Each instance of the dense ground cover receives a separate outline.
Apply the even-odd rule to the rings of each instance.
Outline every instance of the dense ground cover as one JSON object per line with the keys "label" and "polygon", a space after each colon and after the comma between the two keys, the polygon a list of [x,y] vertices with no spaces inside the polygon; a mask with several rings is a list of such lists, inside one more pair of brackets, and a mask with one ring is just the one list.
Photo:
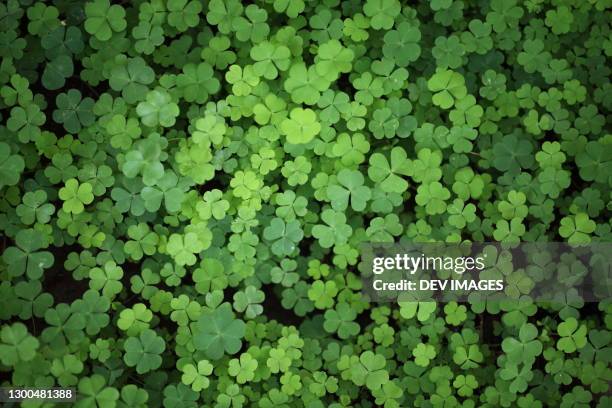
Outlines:
{"label": "dense ground cover", "polygon": [[[7,0],[0,5],[0,222],[4,237],[0,247],[0,372],[3,386],[76,387],[79,407],[341,407],[610,406],[612,306],[607,302],[587,303],[570,291],[562,303],[532,302],[528,284],[518,286],[521,299],[501,302],[376,304],[361,296],[358,247],[362,242],[458,241],[611,241],[612,138],[610,131],[612,37],[609,0],[525,0],[401,2],[397,0],[259,0],[246,4],[236,0],[58,1]],[[500,255],[487,266],[517,280]],[[536,260],[545,274],[551,259]],[[578,280],[588,273],[572,268]]]}

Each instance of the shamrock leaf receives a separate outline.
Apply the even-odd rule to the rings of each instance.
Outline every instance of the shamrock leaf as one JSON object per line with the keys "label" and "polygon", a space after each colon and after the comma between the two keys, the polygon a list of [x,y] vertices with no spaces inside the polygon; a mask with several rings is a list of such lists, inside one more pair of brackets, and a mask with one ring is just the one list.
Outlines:
{"label": "shamrock leaf", "polygon": [[25,164],[23,158],[17,154],[11,154],[11,150],[10,146],[3,142],[0,142],[0,187],[16,185],[24,168]]}
{"label": "shamrock leaf", "polygon": [[125,18],[126,13],[122,6],[114,4],[112,6],[108,0],[96,0],[92,2],[88,2],[85,6],[85,14],[87,18],[85,22],[85,30],[96,37],[99,41],[108,41],[114,32],[119,32],[124,30],[127,25]]}
{"label": "shamrock leaf", "polygon": [[279,70],[284,71],[288,69],[290,64],[290,51],[286,46],[274,44],[268,41],[264,41],[251,48],[250,55],[254,62],[253,67],[254,71],[257,76],[263,77],[269,80],[276,78],[278,75]]}
{"label": "shamrock leaf", "polygon": [[366,385],[370,390],[374,391],[382,387],[389,379],[389,375],[386,369],[386,359],[381,355],[368,350],[362,353],[361,354],[357,363],[351,367],[351,374],[353,382],[357,385]]}
{"label": "shamrock leaf", "polygon": [[156,182],[156,186],[146,186],[142,189],[141,196],[144,201],[144,206],[148,212],[153,212],[159,210],[162,200],[167,211],[171,213],[179,211],[184,198],[184,194],[181,181],[179,179],[173,171],[170,170],[165,172],[163,176]]}
{"label": "shamrock leaf", "polygon": [[354,57],[354,52],[348,48],[344,48],[340,42],[332,39],[320,45],[315,58],[315,66],[318,76],[325,78],[328,81],[332,81],[336,80],[340,73],[345,73],[350,72],[352,65],[352,61]]}
{"label": "shamrock leaf", "polygon": [[360,171],[352,171],[347,169],[343,169],[338,174],[338,180],[339,184],[330,185],[327,190],[327,195],[331,202],[333,210],[344,211],[347,207],[350,200],[351,208],[356,211],[363,211],[368,201],[371,197],[371,192],[369,188],[364,185],[364,178]]}
{"label": "shamrock leaf", "polygon": [[431,360],[435,358],[436,352],[434,346],[428,344],[418,343],[412,351],[412,353],[415,359],[414,361],[416,365],[424,367],[428,366]]}
{"label": "shamrock leaf", "polygon": [[132,146],[133,141],[139,137],[141,132],[137,118],[127,118],[123,115],[117,114],[112,117],[106,125],[106,130],[111,137],[110,141],[111,147],[127,150]]}
{"label": "shamrock leaf", "polygon": [[382,153],[375,153],[370,156],[370,165],[368,169],[368,175],[372,181],[379,184],[381,189],[386,192],[391,192],[402,193],[408,189],[408,182],[398,175],[408,176],[412,174],[410,163],[407,159],[407,155],[404,149],[400,147],[396,147],[391,150],[390,157],[390,162]]}
{"label": "shamrock leaf", "polygon": [[170,26],[174,27],[181,32],[185,31],[189,28],[197,26],[200,20],[199,15],[202,9],[202,5],[199,1],[177,0],[171,0],[168,4],[168,22]]}
{"label": "shamrock leaf", "polygon": [[[217,93],[220,88],[220,81],[214,75],[212,67],[207,62],[203,62],[197,65],[193,64],[186,64],[183,68],[183,73],[179,75],[176,80],[177,86],[181,88],[184,99],[189,102],[203,103],[207,101],[210,95]],[[165,110],[164,116],[169,116],[173,111],[169,108],[175,109],[176,105],[172,103]],[[176,113],[172,113],[174,117],[178,115],[178,109]],[[173,124],[167,125],[161,125],[169,128]],[[190,3],[196,3],[195,0]],[[160,116],[160,124],[161,122],[161,114]]]}
{"label": "shamrock leaf", "polygon": [[290,113],[290,118],[285,119],[281,124],[281,130],[286,137],[288,142],[294,144],[302,144],[310,142],[321,130],[321,126],[317,119],[315,112],[310,109],[294,108]]}
{"label": "shamrock leaf", "polygon": [[62,208],[64,211],[75,214],[83,213],[84,209],[84,206],[93,202],[94,196],[92,192],[93,188],[91,184],[87,183],[80,184],[76,179],[68,179],[66,182],[64,187],[59,190],[59,198],[64,201]]}
{"label": "shamrock leaf", "polygon": [[78,391],[81,396],[75,405],[78,408],[84,408],[92,406],[97,406],[106,408],[116,406],[120,395],[118,390],[110,386],[106,386],[106,381],[102,375],[98,374],[94,374],[90,377],[84,377],[79,380]]}
{"label": "shamrock leaf", "polygon": [[41,132],[39,127],[45,123],[45,115],[41,112],[39,106],[33,103],[29,103],[25,109],[21,107],[14,107],[11,111],[11,115],[6,124],[8,129],[16,133],[20,141],[24,143],[35,140],[40,136]]}
{"label": "shamrock leaf", "polygon": [[37,339],[29,334],[25,325],[21,323],[14,323],[11,325],[4,325],[0,331],[0,359],[3,365],[11,366],[15,366],[21,362],[26,362],[32,360],[35,356],[40,343]]}
{"label": "shamrock leaf", "polygon": [[22,199],[22,204],[16,207],[16,212],[24,224],[30,225],[36,222],[43,224],[48,223],[55,211],[55,207],[51,204],[46,202],[47,200],[47,193],[43,190],[38,190],[25,193]]}
{"label": "shamrock leaf", "polygon": [[570,31],[570,27],[574,20],[574,18],[569,8],[565,6],[561,6],[554,10],[548,10],[546,13],[546,17],[545,22],[547,26],[551,27],[554,34],[562,34],[566,33]]}
{"label": "shamrock leaf", "polygon": [[177,104],[173,102],[171,96],[165,91],[161,89],[156,89],[147,93],[145,101],[140,102],[137,106],[136,111],[140,118],[143,124],[149,127],[155,127],[159,125],[165,127],[170,127],[174,125],[179,112],[179,108]]}
{"label": "shamrock leaf", "polygon": [[66,79],[72,76],[74,72],[74,65],[70,55],[62,54],[56,57],[47,63],[43,72],[41,80],[44,87],[49,90],[56,90],[61,88],[66,84]]}
{"label": "shamrock leaf", "polygon": [[467,91],[464,79],[462,75],[451,70],[442,70],[437,72],[428,80],[427,85],[429,90],[435,93],[432,98],[432,102],[443,109],[449,109],[454,105],[457,100],[461,100],[467,96]]}
{"label": "shamrock leaf", "polygon": [[131,367],[136,367],[137,373],[142,374],[156,369],[160,367],[162,362],[162,358],[160,355],[167,348],[163,338],[159,337],[153,330],[147,329],[142,331],[138,337],[129,337],[124,344],[125,353],[123,359],[126,364]]}
{"label": "shamrock leaf", "polygon": [[109,84],[114,91],[121,91],[123,97],[127,103],[132,104],[144,100],[148,90],[147,85],[152,83],[155,77],[153,69],[147,65],[144,59],[138,57],[127,59],[119,59],[119,63],[115,65],[111,72],[109,80]]}
{"label": "shamrock leaf", "polygon": [[419,29],[407,22],[403,22],[398,25],[396,30],[389,31],[385,34],[384,39],[383,53],[385,57],[393,59],[396,64],[401,67],[405,67],[418,59],[421,53],[421,49],[419,45],[421,38],[421,33]]}
{"label": "shamrock leaf", "polygon": [[128,236],[132,239],[125,243],[124,250],[133,260],[140,260],[145,254],[149,256],[155,254],[159,238],[155,232],[151,231],[146,223],[139,223],[139,224],[128,226]]}
{"label": "shamrock leaf", "polygon": [[537,328],[531,323],[527,323],[520,328],[518,339],[511,337],[504,339],[502,343],[502,349],[507,355],[509,360],[516,363],[523,362],[530,365],[534,360],[542,351],[542,344],[538,339],[537,341],[538,332]]}
{"label": "shamrock leaf", "polygon": [[255,73],[253,67],[249,65],[243,68],[237,65],[231,65],[225,76],[227,82],[232,84],[232,92],[238,96],[245,96],[250,94],[254,87],[259,84],[259,77]]}
{"label": "shamrock leaf", "polygon": [[586,334],[587,336],[587,329],[585,325],[579,325],[576,319],[571,317],[558,325],[557,332],[561,337],[557,342],[557,348],[566,353],[571,353],[585,346],[587,341]]}
{"label": "shamrock leaf", "polygon": [[432,215],[445,213],[446,207],[446,202],[450,197],[450,192],[440,183],[435,181],[428,184],[424,184],[418,187],[415,200],[419,206],[424,206],[427,213]]}
{"label": "shamrock leaf", "polygon": [[236,354],[240,349],[242,344],[241,341],[245,334],[245,323],[241,320],[235,318],[229,303],[224,303],[215,309],[210,311],[204,312],[195,324],[193,341],[196,349],[201,350],[210,358],[214,360],[220,359],[225,353],[230,354]]}
{"label": "shamrock leaf", "polygon": [[357,316],[354,310],[353,311],[347,303],[338,303],[335,309],[327,310],[324,315],[325,320],[323,326],[325,330],[330,333],[338,333],[339,338],[343,339],[347,339],[358,334],[360,330],[359,324],[353,321]]}
{"label": "shamrock leaf", "polygon": [[564,238],[567,238],[569,243],[576,244],[582,244],[591,242],[590,234],[595,231],[596,223],[589,219],[588,215],[584,213],[580,213],[573,216],[568,216],[561,219],[559,230],[559,234]]}
{"label": "shamrock leaf", "polygon": [[335,245],[341,245],[347,241],[352,232],[352,228],[346,224],[346,218],[344,214],[330,209],[325,209],[320,217],[325,224],[321,224],[315,225],[312,229],[312,235],[317,239],[322,248],[329,248]]}
{"label": "shamrock leaf", "polygon": [[228,374],[236,378],[237,383],[243,384],[249,381],[253,380],[258,363],[250,354],[244,353],[240,355],[240,359],[234,359],[230,360],[228,370]]}
{"label": "shamrock leaf", "polygon": [[244,291],[240,291],[234,294],[234,301],[233,306],[236,311],[240,312],[244,312],[247,319],[252,319],[263,313],[263,306],[259,304],[264,301],[265,297],[264,292],[258,290],[253,286],[248,286]]}
{"label": "shamrock leaf", "polygon": [[197,362],[197,367],[192,364],[187,364],[182,368],[183,374],[181,378],[182,383],[191,386],[192,391],[199,392],[209,387],[210,381],[207,377],[213,373],[213,367],[208,360],[201,360]]}
{"label": "shamrock leaf", "polygon": [[19,230],[15,239],[16,246],[8,247],[3,254],[3,258],[8,266],[7,270],[11,276],[21,276],[25,272],[30,279],[38,279],[43,275],[43,270],[52,266],[54,261],[54,257],[50,252],[38,250],[46,248],[47,244],[44,240],[44,236],[32,229]]}
{"label": "shamrock leaf", "polygon": [[76,89],[71,89],[66,93],[60,93],[56,98],[56,102],[58,109],[54,110],[53,115],[54,121],[63,125],[66,130],[71,133],[77,133],[81,130],[82,126],[89,126],[95,121],[95,117],[92,111],[94,104],[94,100],[88,97],[83,99],[80,91]]}
{"label": "shamrock leaf", "polygon": [[274,241],[271,247],[273,253],[279,256],[289,256],[294,253],[298,243],[303,239],[303,232],[300,227],[300,223],[296,220],[286,222],[279,218],[273,218],[271,221],[269,226],[264,229],[264,238],[270,241]]}
{"label": "shamrock leaf", "polygon": [[150,186],[154,185],[166,174],[162,162],[167,156],[163,149],[167,146],[167,140],[156,133],[152,133],[147,139],[142,140],[135,144],[135,149],[128,152],[125,156],[125,161],[122,166],[123,174],[129,178],[133,178],[142,173],[142,180],[146,186]]}
{"label": "shamrock leaf", "polygon": [[118,267],[114,261],[107,261],[104,266],[104,268],[92,268],[89,273],[90,282],[89,283],[90,288],[100,291],[107,298],[111,299],[116,295],[120,293],[123,288],[121,281],[123,275],[123,271],[119,265]]}
{"label": "shamrock leaf", "polygon": [[370,18],[370,25],[373,29],[378,30],[384,29],[385,30],[389,30],[393,25],[395,17],[400,14],[401,8],[400,2],[396,0],[367,0],[363,7],[364,14]]}
{"label": "shamrock leaf", "polygon": [[70,56],[80,54],[84,48],[81,29],[73,26],[65,27],[59,24],[59,26],[50,31],[41,38],[41,45],[45,50],[46,58],[53,59],[60,55],[66,55]]}
{"label": "shamrock leaf", "polygon": [[189,232],[183,235],[179,234],[174,234],[170,235],[166,248],[169,255],[172,256],[175,261],[178,265],[193,265],[196,261],[196,257],[194,254],[201,252],[204,248],[203,243],[198,239],[198,235],[193,232]]}

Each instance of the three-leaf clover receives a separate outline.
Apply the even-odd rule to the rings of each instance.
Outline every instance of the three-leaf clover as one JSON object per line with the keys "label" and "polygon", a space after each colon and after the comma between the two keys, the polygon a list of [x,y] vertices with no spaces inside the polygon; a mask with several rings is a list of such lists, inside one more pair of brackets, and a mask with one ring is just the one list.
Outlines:
{"label": "three-leaf clover", "polygon": [[462,75],[451,70],[442,70],[435,73],[427,82],[428,89],[434,93],[432,100],[434,104],[439,106],[443,109],[449,109],[455,104],[457,100],[461,100],[467,96],[467,89],[465,85],[465,81]]}
{"label": "three-leaf clover", "polygon": [[340,245],[346,243],[352,232],[352,228],[346,224],[346,218],[344,214],[331,209],[325,209],[321,215],[321,219],[326,224],[321,224],[315,225],[312,229],[312,235],[317,238],[320,245],[324,248],[329,248],[335,245]]}
{"label": "three-leaf clover", "polygon": [[412,353],[415,359],[414,360],[415,364],[419,366],[425,367],[429,365],[430,361],[436,357],[436,351],[433,345],[421,343],[418,343],[412,351]]}
{"label": "three-leaf clover", "polygon": [[193,391],[198,392],[209,387],[211,381],[206,377],[212,374],[213,370],[213,365],[207,360],[201,360],[197,362],[197,366],[190,364],[186,364],[182,369],[183,373],[181,380],[184,384],[189,385]]}
{"label": "three-leaf clover", "polygon": [[368,350],[362,353],[359,357],[357,364],[352,365],[350,369],[353,382],[357,385],[365,385],[372,391],[376,390],[383,386],[389,379],[389,374],[386,368],[386,360],[384,356]]}
{"label": "three-leaf clover", "polygon": [[92,111],[94,104],[94,100],[88,97],[82,99],[81,91],[75,89],[71,89],[66,93],[60,93],[56,98],[56,104],[58,109],[54,110],[53,115],[53,119],[58,123],[62,124],[67,131],[71,133],[78,133],[82,128],[90,125],[95,121],[95,117]]}
{"label": "three-leaf clover", "polygon": [[193,342],[196,349],[201,350],[210,358],[214,360],[220,359],[225,353],[230,354],[235,354],[240,350],[245,332],[245,324],[242,320],[236,319],[229,303],[224,303],[213,310],[204,312],[195,324]]}
{"label": "three-leaf clover", "polygon": [[286,222],[279,218],[273,218],[271,221],[269,226],[264,229],[264,238],[270,241],[274,241],[271,247],[272,252],[279,256],[288,256],[292,254],[297,247],[297,245],[302,239],[304,235],[298,220],[293,220]]}
{"label": "three-leaf clover", "polygon": [[578,321],[573,317],[571,317],[558,325],[557,330],[559,336],[561,336],[557,342],[557,348],[566,353],[571,353],[585,346],[587,342],[587,329],[586,325],[582,324],[579,325]]}
{"label": "three-leaf clover", "polygon": [[419,28],[407,22],[403,22],[398,25],[396,30],[392,30],[387,32],[384,37],[383,53],[385,57],[393,59],[398,66],[403,67],[407,66],[418,59],[421,53],[421,49],[419,45],[421,38],[421,33]]}
{"label": "three-leaf clover", "polygon": [[596,223],[589,219],[588,215],[584,213],[579,213],[573,216],[568,216],[561,219],[559,230],[559,234],[564,238],[568,239],[568,242],[574,244],[582,244],[591,242],[590,234],[594,232],[596,227]]}
{"label": "three-leaf clover", "polygon": [[345,302],[342,302],[337,304],[335,309],[327,310],[324,315],[325,320],[323,326],[325,331],[338,334],[339,338],[343,339],[347,339],[358,334],[360,330],[359,324],[354,321],[357,315],[355,311]]}
{"label": "three-leaf clover", "polygon": [[90,288],[100,291],[104,296],[111,299],[116,295],[120,293],[123,288],[121,281],[123,274],[123,269],[113,261],[107,261],[103,268],[92,268],[89,273],[90,283]]}
{"label": "three-leaf clover", "polygon": [[281,124],[281,130],[286,137],[288,142],[294,144],[304,144],[310,142],[315,136],[319,134],[321,130],[321,126],[317,119],[316,113],[310,109],[294,108],[290,113],[290,117],[284,120]]}
{"label": "three-leaf clover", "polygon": [[364,185],[364,178],[361,172],[354,170],[343,169],[338,174],[337,179],[339,184],[333,184],[328,187],[327,191],[327,195],[331,203],[333,209],[339,211],[344,211],[348,206],[350,201],[351,208],[356,211],[363,211],[367,203],[371,197],[371,189]]}
{"label": "three-leaf clover", "polygon": [[11,149],[9,145],[3,142],[0,142],[0,187],[15,185],[19,180],[21,174],[25,166],[23,158],[17,154],[11,154]]}
{"label": "three-leaf clover", "polygon": [[70,179],[66,181],[65,186],[59,190],[59,198],[64,202],[62,208],[64,211],[75,214],[83,213],[84,209],[84,206],[92,203],[94,199],[92,184],[84,183],[80,184],[76,179]]}
{"label": "three-leaf clover", "polygon": [[0,331],[0,359],[3,365],[14,366],[21,362],[26,362],[31,360],[36,356],[36,352],[40,344],[36,337],[31,336],[28,332],[27,327],[23,324],[18,322],[11,325],[4,325]]}
{"label": "three-leaf clover", "polygon": [[198,235],[194,232],[188,232],[184,234],[174,234],[170,235],[166,248],[168,254],[172,256],[175,261],[178,265],[194,265],[197,259],[195,255],[202,251],[204,248],[204,244],[199,239]]}
{"label": "three-leaf clover", "polygon": [[166,348],[165,340],[160,337],[152,329],[145,329],[140,333],[138,337],[129,337],[124,344],[125,353],[123,358],[125,363],[131,367],[136,367],[136,371],[141,374],[160,368],[162,361],[161,355]]}
{"label": "three-leaf clover", "polygon": [[368,175],[372,181],[378,184],[383,191],[388,192],[402,193],[408,189],[408,182],[399,175],[408,176],[412,174],[410,163],[407,159],[407,155],[404,149],[400,147],[394,147],[390,153],[390,161],[381,153],[375,153],[370,156],[370,165],[368,169]]}
{"label": "three-leaf clover", "polygon": [[249,381],[253,380],[258,364],[257,360],[247,353],[241,354],[239,359],[230,359],[228,369],[228,374],[236,378],[237,383],[243,384]]}
{"label": "three-leaf clover", "polygon": [[179,112],[179,107],[172,99],[171,95],[164,90],[160,89],[156,89],[147,93],[145,101],[140,102],[136,108],[136,112],[140,117],[143,124],[150,127],[155,127],[159,125],[165,127],[170,127],[174,125]]}
{"label": "three-leaf clover", "polygon": [[125,17],[126,13],[122,6],[115,4],[111,5],[109,0],[96,0],[85,4],[85,14],[87,18],[85,21],[85,30],[96,37],[99,41],[108,41],[112,36],[113,32],[118,32],[122,31],[126,28],[127,24]]}

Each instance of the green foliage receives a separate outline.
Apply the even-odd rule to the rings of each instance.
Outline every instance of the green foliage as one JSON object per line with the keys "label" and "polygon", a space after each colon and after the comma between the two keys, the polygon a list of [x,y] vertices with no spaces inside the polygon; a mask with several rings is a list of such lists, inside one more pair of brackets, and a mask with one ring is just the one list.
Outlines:
{"label": "green foliage", "polygon": [[124,344],[125,353],[123,359],[127,366],[136,367],[136,372],[140,374],[159,368],[162,362],[160,354],[164,351],[166,346],[164,341],[161,337],[157,336],[153,330],[147,329],[142,331],[138,337],[129,337]]}
{"label": "green foliage", "polygon": [[244,336],[245,330],[245,325],[242,320],[236,319],[229,303],[224,303],[215,309],[203,313],[195,324],[193,341],[194,347],[198,350],[203,350],[208,357],[214,360],[220,359],[225,353],[230,354],[234,354],[241,348],[241,340]]}
{"label": "green foliage", "polygon": [[[476,2],[458,1],[215,0],[67,1],[8,0],[0,3],[0,255],[0,364],[2,387],[36,388],[75,387],[78,407],[264,407],[601,407],[610,406],[612,307],[608,301],[590,305],[571,285],[589,275],[568,255],[563,300],[534,302],[525,270],[509,270],[504,252],[491,254],[484,274],[506,276],[513,299],[439,303],[406,297],[395,303],[373,303],[362,295],[360,247],[367,242],[568,242],[577,246],[612,241],[612,161],[610,59],[612,55],[609,1],[496,0]],[[527,262],[544,278],[553,272],[546,253],[537,253]]]}
{"label": "green foliage", "polygon": [[16,185],[18,182],[21,174],[24,169],[25,164],[22,156],[17,154],[11,154],[11,147],[5,143],[0,142],[0,187]]}
{"label": "green foliage", "polygon": [[59,190],[58,195],[60,199],[64,201],[62,208],[65,212],[76,214],[82,213],[84,210],[84,206],[93,202],[94,198],[92,185],[88,183],[79,184],[79,182],[75,179],[68,179],[66,182],[64,187]]}
{"label": "green foliage", "polygon": [[100,41],[107,41],[111,39],[113,32],[121,32],[126,28],[127,24],[125,18],[125,10],[119,5],[110,5],[109,0],[96,0],[85,5],[85,13],[87,17],[84,26],[86,31]]}

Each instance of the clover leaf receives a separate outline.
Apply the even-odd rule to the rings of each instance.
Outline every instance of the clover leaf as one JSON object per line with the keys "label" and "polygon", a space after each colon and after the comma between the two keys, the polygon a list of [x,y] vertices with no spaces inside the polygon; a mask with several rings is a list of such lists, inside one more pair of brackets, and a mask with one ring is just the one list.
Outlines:
{"label": "clover leaf", "polygon": [[325,224],[321,224],[315,225],[312,229],[313,236],[318,239],[319,244],[324,248],[327,248],[345,243],[348,239],[352,231],[352,228],[346,224],[346,217],[342,213],[329,209],[325,209],[320,217]]}
{"label": "clover leaf", "polygon": [[395,0],[367,0],[363,7],[364,14],[370,18],[370,24],[373,29],[378,30],[383,29],[387,30],[392,27],[396,16],[400,14],[401,8],[400,2]]}
{"label": "clover leaf", "polygon": [[198,235],[194,232],[189,232],[183,235],[179,234],[173,234],[169,237],[166,249],[178,265],[193,265],[196,261],[196,257],[194,254],[201,252],[204,248],[203,243],[199,240]]}
{"label": "clover leaf", "polygon": [[59,190],[59,198],[64,201],[62,208],[64,211],[76,214],[82,213],[84,210],[84,206],[93,202],[94,198],[92,185],[88,183],[84,183],[80,184],[76,179],[68,179],[66,182],[64,187]]}
{"label": "clover leaf", "polygon": [[116,65],[111,72],[109,84],[114,91],[121,91],[123,97],[127,103],[133,104],[144,99],[148,91],[147,85],[151,84],[155,77],[153,69],[147,65],[144,59],[136,57]]}
{"label": "clover leaf", "polygon": [[136,367],[136,371],[140,374],[159,368],[162,362],[162,357],[159,355],[165,350],[166,345],[162,337],[157,336],[153,330],[147,329],[142,331],[138,337],[131,337],[126,340],[124,345],[125,353],[123,358],[126,364],[131,367]]}
{"label": "clover leaf", "polygon": [[420,343],[411,351],[415,358],[414,362],[417,365],[424,367],[428,366],[431,360],[436,357],[436,353],[435,349],[432,345]]}
{"label": "clover leaf", "polygon": [[195,324],[194,333],[194,345],[197,350],[202,350],[210,358],[214,360],[218,360],[226,353],[231,355],[237,353],[241,346],[241,341],[245,333],[245,323],[241,320],[235,318],[229,303],[224,303],[212,311],[204,312]]}
{"label": "clover leaf", "polygon": [[80,91],[76,89],[71,89],[66,93],[62,93],[57,96],[56,101],[58,109],[53,112],[53,119],[58,123],[62,124],[66,130],[71,133],[78,133],[82,128],[90,125],[94,122],[95,118],[92,112],[94,103],[93,99],[87,97],[82,99],[82,95]]}
{"label": "clover leaf", "polygon": [[421,53],[421,49],[419,45],[421,38],[421,33],[419,29],[407,22],[403,22],[398,25],[396,30],[389,31],[385,34],[384,39],[383,54],[388,58],[393,59],[398,66],[403,67],[407,66],[418,59]]}
{"label": "clover leaf", "polygon": [[5,365],[10,366],[14,366],[21,362],[26,362],[32,360],[35,356],[40,343],[37,339],[29,334],[25,325],[21,323],[13,323],[15,324],[3,326],[0,332],[0,360]]}
{"label": "clover leaf", "polygon": [[290,113],[290,118],[285,119],[281,124],[281,130],[286,137],[288,142],[294,144],[302,144],[310,142],[315,136],[319,134],[321,130],[321,126],[317,119],[315,112],[309,109],[295,108]]}
{"label": "clover leaf", "polygon": [[197,367],[192,364],[187,364],[182,368],[183,373],[181,380],[185,385],[189,385],[194,392],[199,392],[209,387],[210,383],[209,379],[207,378],[213,371],[213,367],[208,360],[201,360],[197,362]]}
{"label": "clover leaf", "polygon": [[25,165],[23,158],[17,154],[11,154],[11,147],[5,143],[0,142],[0,187],[15,185],[19,181],[20,175],[24,169]]}
{"label": "clover leaf", "polygon": [[43,275],[43,270],[52,266],[54,261],[53,255],[47,251],[38,251],[47,247],[47,243],[44,241],[44,237],[32,229],[19,230],[15,239],[16,246],[8,247],[3,254],[3,260],[7,263],[9,275],[14,276],[20,276],[25,273],[31,279],[38,279]]}
{"label": "clover leaf", "polygon": [[271,221],[269,226],[264,229],[264,238],[273,242],[271,249],[277,256],[288,256],[292,254],[303,237],[303,232],[300,227],[300,223],[296,220],[292,220],[286,223],[281,218],[273,218]]}
{"label": "clover leaf", "polygon": [[85,24],[85,30],[96,37],[99,41],[108,41],[114,32],[119,32],[125,29],[127,25],[125,18],[126,13],[123,7],[115,4],[112,6],[108,0],[97,0],[89,2],[85,5],[85,13],[87,17]]}
{"label": "clover leaf", "polygon": [[165,91],[158,88],[147,93],[145,101],[140,102],[137,106],[136,111],[140,117],[143,124],[150,127],[155,127],[159,125],[165,127],[169,127],[173,126],[179,113],[179,108],[177,104],[173,102],[171,96]]}
{"label": "clover leaf", "polygon": [[356,211],[363,211],[367,203],[371,196],[371,192],[369,188],[364,185],[364,178],[360,171],[352,171],[347,169],[343,169],[338,174],[338,180],[339,184],[330,185],[327,191],[327,195],[330,199],[333,210],[343,211],[346,209],[350,200],[351,208]]}
{"label": "clover leaf", "polygon": [[442,70],[437,72],[428,80],[427,85],[430,91],[435,92],[432,98],[432,102],[443,109],[449,109],[455,104],[457,100],[461,100],[467,96],[467,90],[465,86],[465,81],[462,75],[451,70]]}
{"label": "clover leaf", "polygon": [[368,175],[373,182],[380,183],[380,187],[383,191],[390,192],[403,193],[408,187],[408,182],[398,175],[408,176],[412,174],[410,164],[407,160],[407,155],[404,149],[400,147],[396,147],[391,150],[390,157],[390,161],[382,153],[375,153],[370,156],[370,165],[368,169]]}
{"label": "clover leaf", "polygon": [[576,319],[571,317],[559,324],[557,331],[560,337],[557,343],[557,348],[566,353],[571,353],[585,346],[587,339],[586,337],[587,333],[587,329],[585,325],[579,325]]}

